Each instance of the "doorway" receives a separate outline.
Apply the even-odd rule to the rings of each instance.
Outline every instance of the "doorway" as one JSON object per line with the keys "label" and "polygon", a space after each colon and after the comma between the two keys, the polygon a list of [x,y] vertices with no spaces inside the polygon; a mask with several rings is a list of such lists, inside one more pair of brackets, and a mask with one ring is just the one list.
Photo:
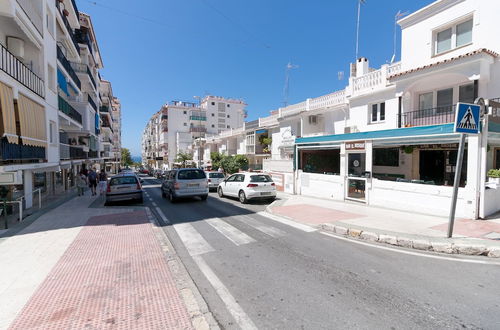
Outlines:
{"label": "doorway", "polygon": [[365,177],[366,165],[366,154],[363,152],[357,152],[353,153],[348,153],[346,159],[347,157],[347,167],[346,190],[346,199],[354,200],[357,201],[366,202],[366,184],[367,178]]}

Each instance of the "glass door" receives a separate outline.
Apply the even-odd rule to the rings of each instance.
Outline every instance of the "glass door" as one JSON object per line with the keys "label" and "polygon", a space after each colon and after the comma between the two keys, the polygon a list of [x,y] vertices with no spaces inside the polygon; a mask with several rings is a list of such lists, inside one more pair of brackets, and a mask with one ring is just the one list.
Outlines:
{"label": "glass door", "polygon": [[365,160],[366,156],[364,152],[362,153],[347,153],[347,160],[348,161],[347,168],[346,191],[346,199],[349,199],[359,201],[366,202],[366,181],[365,172],[366,164]]}

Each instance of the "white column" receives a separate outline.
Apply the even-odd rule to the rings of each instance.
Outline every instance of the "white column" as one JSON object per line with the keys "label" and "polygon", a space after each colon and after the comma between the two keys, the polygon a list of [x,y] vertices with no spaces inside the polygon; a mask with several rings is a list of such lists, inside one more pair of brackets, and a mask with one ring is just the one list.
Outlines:
{"label": "white column", "polygon": [[371,172],[370,173],[370,178],[366,178],[365,195],[366,203],[369,204],[372,186],[373,166],[373,142],[371,141],[366,141],[365,144],[365,171]]}
{"label": "white column", "polygon": [[466,212],[467,212],[466,216],[476,220],[479,216],[478,211],[479,207],[478,207],[480,187],[481,186],[480,182],[481,164],[481,135],[469,135],[467,139],[467,174],[465,192]]}
{"label": "white column", "polygon": [[28,170],[24,170],[23,173],[23,188],[25,196],[25,206],[27,209],[32,207],[33,205],[33,174],[32,172]]}

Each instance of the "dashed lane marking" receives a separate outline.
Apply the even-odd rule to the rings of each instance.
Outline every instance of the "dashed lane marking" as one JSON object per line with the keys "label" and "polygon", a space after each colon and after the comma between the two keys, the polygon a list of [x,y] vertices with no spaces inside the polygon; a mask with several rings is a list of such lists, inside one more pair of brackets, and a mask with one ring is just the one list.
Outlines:
{"label": "dashed lane marking", "polygon": [[274,215],[264,211],[262,211],[257,213],[257,214],[267,218],[281,223],[292,227],[299,230],[306,232],[312,232],[317,231],[317,229],[307,225],[290,220],[279,216]]}
{"label": "dashed lane marking", "polygon": [[159,207],[155,207],[155,209],[159,216],[160,216],[164,223],[168,225],[171,224],[171,223]]}
{"label": "dashed lane marking", "polygon": [[213,218],[205,220],[205,221],[237,246],[255,242],[255,239],[254,239],[226,222],[219,218]]}
{"label": "dashed lane marking", "polygon": [[153,200],[152,205],[155,207],[157,207],[157,205]]}

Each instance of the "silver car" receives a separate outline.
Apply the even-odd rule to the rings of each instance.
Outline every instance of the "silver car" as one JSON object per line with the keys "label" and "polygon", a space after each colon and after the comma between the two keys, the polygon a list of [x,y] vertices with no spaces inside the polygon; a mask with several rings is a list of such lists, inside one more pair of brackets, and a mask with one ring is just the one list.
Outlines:
{"label": "silver car", "polygon": [[209,190],[214,190],[216,191],[219,184],[224,181],[225,177],[223,173],[213,171],[215,172],[206,172],[208,179],[208,184]]}
{"label": "silver car", "polygon": [[173,170],[169,172],[168,176],[162,184],[161,189],[162,193],[162,197],[168,197],[171,202],[175,202],[178,198],[200,197],[202,200],[206,200],[208,196],[208,184],[206,175],[203,170],[195,168],[185,168],[181,169]]}
{"label": "silver car", "polygon": [[143,193],[142,189],[141,184],[138,178],[135,174],[127,173],[119,174],[111,177],[108,183],[106,195],[106,203],[113,202],[129,200],[137,201],[139,203],[143,203]]}

